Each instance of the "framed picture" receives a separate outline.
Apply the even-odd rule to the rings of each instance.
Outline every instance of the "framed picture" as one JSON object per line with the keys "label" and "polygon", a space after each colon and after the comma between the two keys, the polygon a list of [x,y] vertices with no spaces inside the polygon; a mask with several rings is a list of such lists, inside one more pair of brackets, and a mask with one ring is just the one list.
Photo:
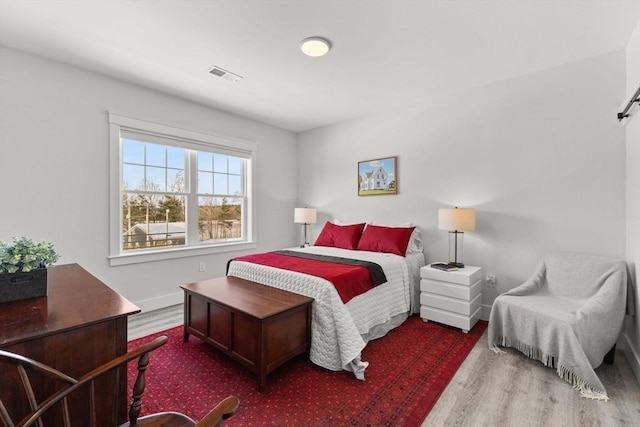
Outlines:
{"label": "framed picture", "polygon": [[397,194],[397,157],[389,157],[387,158],[375,159],[358,162],[358,196],[381,195],[393,195]]}

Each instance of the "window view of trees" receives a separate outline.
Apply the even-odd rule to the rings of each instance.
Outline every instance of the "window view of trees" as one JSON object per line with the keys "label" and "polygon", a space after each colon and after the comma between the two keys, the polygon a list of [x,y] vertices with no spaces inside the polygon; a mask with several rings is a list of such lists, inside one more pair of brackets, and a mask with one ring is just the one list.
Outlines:
{"label": "window view of trees", "polygon": [[[185,245],[188,231],[187,211],[190,197],[197,197],[199,242],[210,243],[242,239],[242,209],[244,202],[241,183],[241,159],[219,154],[197,152],[199,173],[197,187],[202,187],[199,195],[197,190],[190,192],[185,177],[185,165],[189,160],[189,150],[138,141],[123,140],[122,221],[122,250],[130,250]],[[214,187],[217,194],[212,194]]]}
{"label": "window view of trees", "polygon": [[123,197],[123,250],[150,248],[160,246],[177,246],[185,244],[186,234],[184,197],[135,194],[125,193]]}
{"label": "window view of trees", "polygon": [[241,238],[241,228],[242,206],[237,199],[232,199],[230,203],[226,197],[220,198],[201,197],[199,205],[199,219],[198,223],[199,231],[199,238],[201,242],[237,239]]}

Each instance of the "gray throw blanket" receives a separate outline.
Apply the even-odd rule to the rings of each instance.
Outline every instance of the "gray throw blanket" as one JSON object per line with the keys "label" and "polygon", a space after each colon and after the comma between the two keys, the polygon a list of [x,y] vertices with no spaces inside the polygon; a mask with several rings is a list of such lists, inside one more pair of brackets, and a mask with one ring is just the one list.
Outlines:
{"label": "gray throw blanket", "polygon": [[523,284],[499,296],[494,302],[491,311],[488,332],[488,345],[493,351],[500,352],[499,346],[515,348],[526,355],[556,369],[557,374],[579,391],[583,397],[601,400],[608,400],[607,392],[594,371],[602,362],[604,357],[617,341],[622,328],[626,305],[627,277],[625,262],[617,259],[584,254],[566,253],[552,253],[545,256],[532,276]]}

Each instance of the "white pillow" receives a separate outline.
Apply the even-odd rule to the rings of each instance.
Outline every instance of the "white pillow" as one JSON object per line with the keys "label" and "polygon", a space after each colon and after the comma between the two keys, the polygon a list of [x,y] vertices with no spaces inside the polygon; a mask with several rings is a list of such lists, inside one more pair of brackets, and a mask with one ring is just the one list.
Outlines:
{"label": "white pillow", "polygon": [[336,225],[344,226],[349,225],[360,224],[364,221],[346,221],[336,218],[334,218],[333,223]]}

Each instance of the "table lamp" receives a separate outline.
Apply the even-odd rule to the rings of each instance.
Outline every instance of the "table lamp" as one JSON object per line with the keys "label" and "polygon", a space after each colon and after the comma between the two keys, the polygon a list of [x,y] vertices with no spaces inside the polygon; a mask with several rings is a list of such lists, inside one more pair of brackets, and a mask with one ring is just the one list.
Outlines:
{"label": "table lamp", "polygon": [[454,254],[454,259],[452,263],[449,251],[449,265],[454,267],[463,268],[464,266],[463,262],[458,262],[458,235],[464,234],[464,231],[470,231],[475,229],[475,210],[471,208],[459,208],[455,207],[454,209],[438,209],[439,229],[450,231],[449,237],[450,241],[449,248],[451,248],[451,241],[453,238]]}
{"label": "table lamp", "polygon": [[294,222],[299,224],[303,224],[304,236],[304,243],[299,247],[309,246],[308,237],[307,230],[308,232],[308,225],[316,223],[317,219],[317,210],[313,208],[294,208]]}

